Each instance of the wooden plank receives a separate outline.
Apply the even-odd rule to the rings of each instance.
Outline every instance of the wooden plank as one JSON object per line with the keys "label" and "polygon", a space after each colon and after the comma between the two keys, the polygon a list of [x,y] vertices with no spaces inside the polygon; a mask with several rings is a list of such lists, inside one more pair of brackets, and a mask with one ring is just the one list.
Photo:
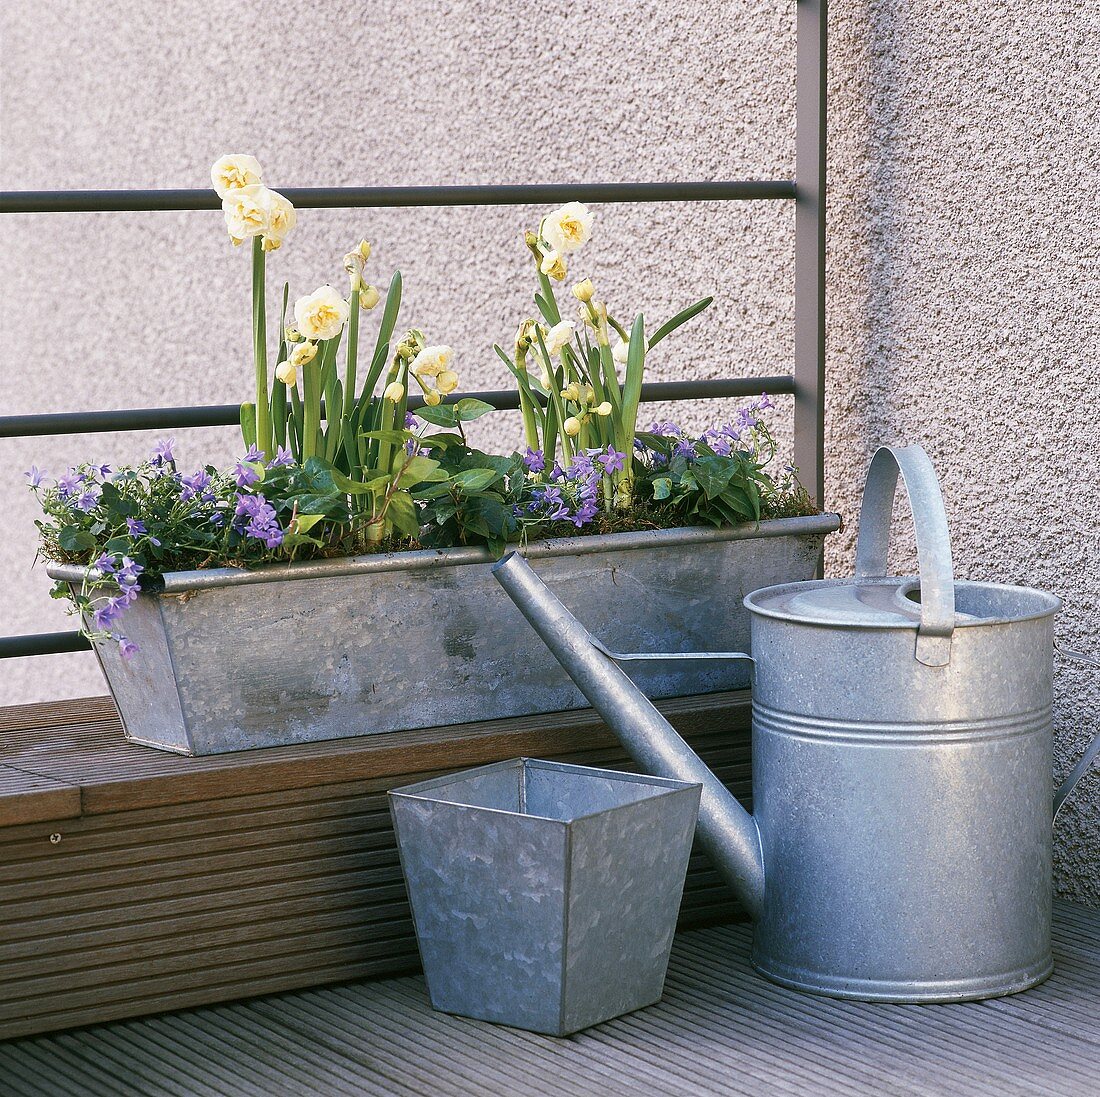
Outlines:
{"label": "wooden plank", "polygon": [[0,1044],[0,1072],[7,1097],[35,1097],[64,1093],[143,1093],[195,1097],[218,1093],[280,1097],[285,1093],[359,1095],[363,1097],[491,1097],[525,1093],[551,1093],[558,1097],[628,1097],[639,1094],[805,1097],[944,1097],[1096,1097],[1096,1056],[1100,1049],[1100,1002],[1094,981],[1079,978],[1066,953],[1081,955],[1090,971],[1100,970],[1100,911],[1055,904],[1056,971],[1047,983],[1022,994],[989,1001],[918,1007],[847,1002],[806,995],[770,984],[752,971],[749,961],[751,929],[741,924],[678,934],[661,1003],[561,1040],[433,1012],[420,976],[350,983]]}
{"label": "wooden plank", "polygon": [[[123,739],[117,717],[83,700],[68,708],[61,704],[46,706],[45,714],[30,705],[0,715],[0,727],[11,727],[0,741],[0,764],[81,788],[83,813],[96,814],[340,782],[351,779],[402,776],[412,780],[425,771],[458,769],[518,755],[551,756],[617,745],[614,736],[591,710],[479,723],[201,757],[188,758],[129,744]],[[749,693],[740,691],[664,701],[657,705],[683,734],[704,727],[746,731],[751,718]]]}
{"label": "wooden plank", "polygon": [[0,764],[0,827],[22,823],[69,819],[81,815],[81,791],[77,785],[26,772]]}

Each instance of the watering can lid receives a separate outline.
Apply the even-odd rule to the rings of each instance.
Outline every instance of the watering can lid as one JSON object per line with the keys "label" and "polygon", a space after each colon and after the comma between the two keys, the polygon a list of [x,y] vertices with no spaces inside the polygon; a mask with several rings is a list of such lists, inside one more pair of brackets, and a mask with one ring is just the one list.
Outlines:
{"label": "watering can lid", "polygon": [[[819,581],[781,585],[754,592],[745,602],[754,610],[787,618],[833,624],[849,625],[919,627],[921,621],[920,582],[916,577]],[[955,612],[955,624],[979,619],[970,614]]]}

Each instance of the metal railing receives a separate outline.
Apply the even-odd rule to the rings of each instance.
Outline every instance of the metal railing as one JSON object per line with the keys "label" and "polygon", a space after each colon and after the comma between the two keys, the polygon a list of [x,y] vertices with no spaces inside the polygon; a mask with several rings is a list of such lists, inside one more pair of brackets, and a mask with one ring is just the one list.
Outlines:
{"label": "metal railing", "polygon": [[[642,387],[642,401],[677,401],[748,396],[764,392],[794,395],[794,461],[810,494],[822,505],[824,492],[824,340],[825,188],[827,0],[797,0],[796,119],[795,180],[600,183],[512,185],[318,188],[281,189],[297,208],[375,208],[545,204],[570,201],[613,203],[791,200],[795,201],[795,341],[792,373],[769,377],[649,383]],[[0,416],[0,438],[233,425],[239,423],[239,405],[202,406]],[[0,191],[0,214],[95,213],[221,209],[220,199],[210,190]],[[76,651],[89,645],[76,631],[0,637],[0,659]],[[473,395],[504,411],[518,409],[518,394],[512,390],[453,394],[448,402]],[[422,406],[422,399],[411,398],[410,408]]]}

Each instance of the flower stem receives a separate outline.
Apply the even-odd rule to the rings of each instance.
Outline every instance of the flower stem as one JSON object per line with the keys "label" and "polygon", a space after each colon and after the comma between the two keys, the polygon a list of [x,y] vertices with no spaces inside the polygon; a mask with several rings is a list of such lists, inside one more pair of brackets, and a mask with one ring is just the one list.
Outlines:
{"label": "flower stem", "polygon": [[252,287],[254,354],[256,385],[256,423],[257,447],[270,458],[274,453],[269,400],[266,337],[265,266],[265,253],[262,246],[262,237],[253,237],[252,261]]}

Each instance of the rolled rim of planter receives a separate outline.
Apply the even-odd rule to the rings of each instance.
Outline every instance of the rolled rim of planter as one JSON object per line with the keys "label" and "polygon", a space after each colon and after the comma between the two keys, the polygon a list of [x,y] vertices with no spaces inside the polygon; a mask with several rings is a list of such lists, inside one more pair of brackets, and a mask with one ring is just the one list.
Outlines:
{"label": "rolled rim of planter", "polygon": [[[250,569],[230,567],[168,572],[144,589],[169,594],[209,588],[381,572],[418,570],[460,565],[496,562],[497,556],[486,547],[458,547],[445,549],[424,549],[268,565]],[[722,528],[686,527],[557,538],[531,541],[521,551],[526,558],[535,559],[566,554],[582,555],[659,546],[673,546],[735,540],[833,533],[842,526],[839,514],[823,513],[814,515],[774,519]],[[48,562],[46,570],[50,578],[70,583],[94,582],[101,577],[94,567]]]}

